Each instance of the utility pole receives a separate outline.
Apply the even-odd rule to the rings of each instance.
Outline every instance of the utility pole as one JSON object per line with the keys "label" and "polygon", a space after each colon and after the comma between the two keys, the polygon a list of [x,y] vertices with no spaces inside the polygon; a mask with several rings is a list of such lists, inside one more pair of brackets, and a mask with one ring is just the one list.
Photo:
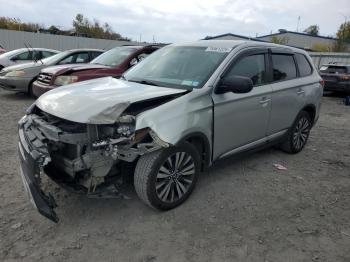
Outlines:
{"label": "utility pole", "polygon": [[298,17],[297,23],[297,27],[296,31],[299,32],[299,29],[301,17],[299,15]]}

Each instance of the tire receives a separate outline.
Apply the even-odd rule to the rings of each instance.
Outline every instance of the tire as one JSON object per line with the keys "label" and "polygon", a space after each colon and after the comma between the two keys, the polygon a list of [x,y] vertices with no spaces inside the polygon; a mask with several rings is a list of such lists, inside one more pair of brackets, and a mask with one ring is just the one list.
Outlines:
{"label": "tire", "polygon": [[36,98],[36,97],[33,92],[32,86],[35,80],[36,79],[32,80],[28,86],[28,90],[27,93],[29,97]]}
{"label": "tire", "polygon": [[[200,169],[200,161],[198,152],[190,143],[185,143],[179,146],[167,148],[141,156],[136,165],[134,177],[134,185],[137,194],[142,201],[153,208],[160,210],[168,210],[176,207],[184,202],[191,194],[195,186]],[[175,171],[173,170],[176,165]]]}
{"label": "tire", "polygon": [[312,125],[312,121],[310,115],[305,111],[301,111],[298,115],[292,126],[288,132],[286,140],[282,143],[280,147],[283,151],[288,153],[290,154],[294,154],[299,153],[303,149],[307,142]]}

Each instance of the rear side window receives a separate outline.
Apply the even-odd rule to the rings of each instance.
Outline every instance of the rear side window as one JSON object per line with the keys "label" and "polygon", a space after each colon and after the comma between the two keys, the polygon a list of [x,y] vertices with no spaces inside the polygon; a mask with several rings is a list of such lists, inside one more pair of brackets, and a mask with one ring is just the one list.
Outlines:
{"label": "rear side window", "polygon": [[46,58],[51,56],[55,54],[55,53],[47,51],[43,51],[41,52],[42,54],[42,58]]}
{"label": "rear side window", "polygon": [[225,77],[230,76],[242,76],[250,78],[252,81],[254,86],[262,85],[266,83],[266,78],[265,59],[265,55],[263,54],[256,54],[258,55],[253,55],[245,57],[238,61],[228,72],[225,76]]}
{"label": "rear side window", "polygon": [[95,59],[97,57],[103,53],[101,52],[97,52],[93,51],[92,53],[91,51],[91,60]]}
{"label": "rear side window", "polygon": [[273,82],[287,80],[296,78],[297,74],[296,67],[294,60],[293,55],[285,54],[272,54],[273,72]]}
{"label": "rear side window", "polygon": [[298,65],[300,76],[302,77],[306,76],[311,75],[312,71],[312,68],[310,64],[305,56],[301,54],[296,54],[295,57]]}

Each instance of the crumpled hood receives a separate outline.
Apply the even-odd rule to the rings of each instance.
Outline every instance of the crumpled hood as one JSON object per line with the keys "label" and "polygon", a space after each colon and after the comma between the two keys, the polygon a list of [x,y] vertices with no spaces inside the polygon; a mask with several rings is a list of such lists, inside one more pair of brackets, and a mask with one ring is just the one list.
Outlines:
{"label": "crumpled hood", "polygon": [[166,96],[188,92],[188,90],[177,89],[153,86],[141,84],[115,79],[111,77],[104,77],[61,87],[52,90],[44,94],[36,101],[36,105],[42,110],[52,115],[74,122],[94,124],[113,124],[126,108],[132,103],[151,99]]}
{"label": "crumpled hood", "polygon": [[57,74],[57,73],[61,74],[72,71],[79,71],[95,69],[107,69],[111,67],[109,67],[104,65],[92,64],[67,64],[69,65],[65,65],[51,66],[46,68],[42,70],[42,72],[52,74]]}

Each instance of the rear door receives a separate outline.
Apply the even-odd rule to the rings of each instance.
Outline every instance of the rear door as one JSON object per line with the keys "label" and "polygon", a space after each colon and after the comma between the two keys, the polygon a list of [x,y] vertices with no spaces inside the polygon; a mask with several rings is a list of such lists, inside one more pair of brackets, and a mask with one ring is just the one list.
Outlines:
{"label": "rear door", "polygon": [[272,78],[271,86],[272,90],[272,106],[270,122],[268,133],[268,135],[272,135],[289,128],[293,122],[304,103],[305,97],[305,86],[302,85],[302,82],[299,83],[297,78],[298,74],[294,53],[286,51],[272,50],[269,55],[271,64]]}
{"label": "rear door", "polygon": [[221,78],[232,76],[240,76],[249,77],[253,82],[254,86],[253,90],[248,93],[242,94],[233,93],[215,94],[212,95],[214,106],[214,159],[227,155],[241,149],[242,147],[260,140],[263,143],[266,136],[270,113],[271,105],[271,87],[268,83],[267,73],[268,63],[267,49],[254,49],[240,54],[223,74]]}

